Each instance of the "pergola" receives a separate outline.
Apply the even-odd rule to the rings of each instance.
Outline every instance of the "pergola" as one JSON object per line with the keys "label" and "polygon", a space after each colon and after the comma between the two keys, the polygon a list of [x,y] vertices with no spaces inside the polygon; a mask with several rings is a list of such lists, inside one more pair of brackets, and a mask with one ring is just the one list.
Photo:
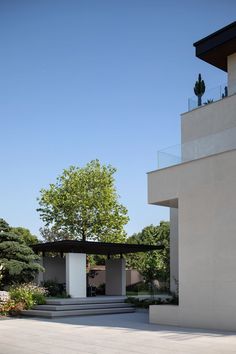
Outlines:
{"label": "pergola", "polygon": [[[125,295],[126,277],[126,273],[125,260],[122,256],[125,254],[154,251],[163,249],[162,245],[131,244],[125,243],[112,243],[87,241],[67,240],[59,241],[36,244],[32,246],[33,250],[44,257],[46,253],[57,253],[61,255],[66,254],[66,287],[67,293],[74,297],[86,297],[86,254],[101,255],[107,255],[106,266],[106,295]],[[120,255],[120,258],[109,258],[113,255]]]}

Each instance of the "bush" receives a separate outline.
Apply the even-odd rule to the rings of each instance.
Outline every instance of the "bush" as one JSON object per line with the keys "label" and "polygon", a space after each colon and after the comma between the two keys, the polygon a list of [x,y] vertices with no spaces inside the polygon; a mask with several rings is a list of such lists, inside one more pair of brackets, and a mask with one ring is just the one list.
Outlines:
{"label": "bush", "polygon": [[33,284],[29,283],[29,284],[18,285],[16,286],[12,286],[9,291],[11,300],[15,301],[17,303],[23,303],[26,309],[31,309],[34,305],[39,304],[44,304],[45,302],[45,297],[47,294],[47,292],[45,288],[37,286]]}
{"label": "bush", "polygon": [[55,280],[48,280],[43,282],[43,287],[46,288],[48,296],[55,297],[60,297],[62,296],[67,297],[64,287],[64,285],[59,283]]}
{"label": "bush", "polygon": [[96,289],[96,294],[99,295],[105,295],[105,283],[101,283]]}
{"label": "bush", "polygon": [[20,314],[22,310],[26,309],[25,308],[25,304],[21,302],[17,302],[13,300],[8,300],[7,302],[1,303],[0,304],[0,315],[5,316],[9,315],[14,316],[16,316]]}
{"label": "bush", "polygon": [[128,297],[125,301],[125,302],[130,303],[134,305],[139,308],[149,308],[150,305],[172,305],[178,305],[178,299],[177,297],[169,298],[160,298],[154,299],[150,298],[140,299],[136,297]]}

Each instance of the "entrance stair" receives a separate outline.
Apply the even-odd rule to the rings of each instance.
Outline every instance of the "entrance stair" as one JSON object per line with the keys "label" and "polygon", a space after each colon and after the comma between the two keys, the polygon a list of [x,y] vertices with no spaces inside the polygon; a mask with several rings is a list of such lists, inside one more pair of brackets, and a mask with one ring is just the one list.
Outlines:
{"label": "entrance stair", "polygon": [[25,316],[52,318],[72,316],[96,315],[100,315],[120,313],[130,313],[135,311],[134,305],[125,303],[126,296],[99,296],[97,297],[80,298],[66,299],[47,299],[45,305],[39,305],[35,306],[31,309],[22,311],[22,315]]}

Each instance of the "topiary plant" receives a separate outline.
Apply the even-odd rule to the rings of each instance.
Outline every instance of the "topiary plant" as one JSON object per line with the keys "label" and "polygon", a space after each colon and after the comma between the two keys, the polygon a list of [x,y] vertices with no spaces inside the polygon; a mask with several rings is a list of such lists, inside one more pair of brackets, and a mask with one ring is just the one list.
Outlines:
{"label": "topiary plant", "polygon": [[202,81],[201,74],[199,74],[198,79],[195,84],[194,88],[194,92],[195,94],[198,98],[198,106],[201,106],[202,104],[202,97],[205,92],[205,83],[203,79]]}

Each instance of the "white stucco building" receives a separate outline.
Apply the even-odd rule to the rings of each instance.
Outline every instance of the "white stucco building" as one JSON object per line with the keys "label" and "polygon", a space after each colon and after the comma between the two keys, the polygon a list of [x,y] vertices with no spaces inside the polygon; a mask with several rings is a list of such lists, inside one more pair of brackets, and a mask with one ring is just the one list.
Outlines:
{"label": "white stucco building", "polygon": [[179,148],[180,156],[172,155],[169,150],[160,152],[160,164],[158,169],[148,173],[148,203],[155,205],[170,207],[171,237],[171,287],[174,292],[178,284],[179,298],[179,306],[162,306],[154,305],[150,307],[150,322],[154,323],[227,330],[236,330],[236,22],[227,26],[194,44],[196,48],[196,56],[214,66],[228,73],[228,96],[223,99],[220,93],[217,101],[201,106],[181,115],[181,144]]}

